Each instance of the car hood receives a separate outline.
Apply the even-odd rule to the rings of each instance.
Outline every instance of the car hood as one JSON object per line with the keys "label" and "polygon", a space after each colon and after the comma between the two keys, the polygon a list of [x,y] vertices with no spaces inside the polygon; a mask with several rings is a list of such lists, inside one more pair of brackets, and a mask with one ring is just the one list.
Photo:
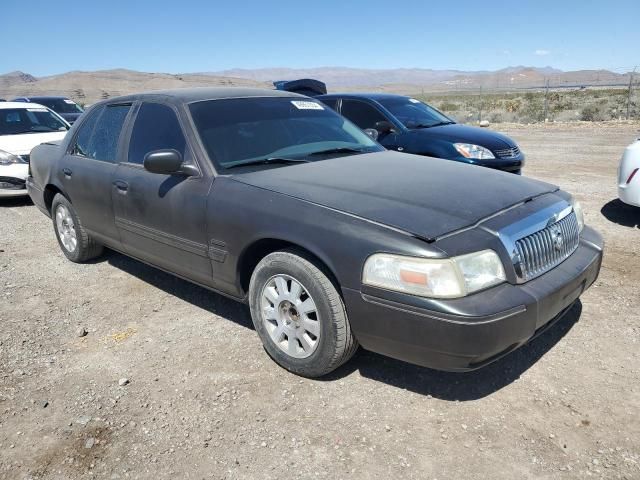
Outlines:
{"label": "car hood", "polygon": [[34,133],[27,133],[15,135],[0,135],[0,149],[16,155],[22,155],[29,154],[32,149],[39,144],[53,141],[62,140],[68,132],[64,131],[58,132]]}
{"label": "car hood", "polygon": [[429,240],[474,224],[483,219],[528,199],[557,190],[556,186],[494,170],[435,158],[385,151],[330,159],[309,163],[296,164],[231,175],[234,180],[318,204],[396,228]]}
{"label": "car hood", "polygon": [[454,143],[470,143],[479,145],[492,150],[511,148],[517,144],[507,136],[488,129],[458,124],[450,124],[435,127],[411,130],[412,134],[428,140],[432,138],[444,139]]}

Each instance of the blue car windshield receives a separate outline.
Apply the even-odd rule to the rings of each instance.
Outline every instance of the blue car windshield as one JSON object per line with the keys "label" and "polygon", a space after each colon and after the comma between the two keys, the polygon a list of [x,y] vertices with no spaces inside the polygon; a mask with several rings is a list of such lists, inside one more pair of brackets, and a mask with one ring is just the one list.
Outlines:
{"label": "blue car windshield", "polygon": [[196,102],[189,106],[196,128],[209,157],[218,167],[227,168],[264,162],[275,159],[293,159],[303,161],[317,161],[351,154],[385,150],[352,123],[318,101],[303,97],[251,97],[247,98],[221,99]]}
{"label": "blue car windshield", "polygon": [[388,110],[406,127],[410,129],[423,128],[427,128],[440,125],[455,123],[454,121],[434,108],[413,98],[401,97],[384,99],[378,101]]}

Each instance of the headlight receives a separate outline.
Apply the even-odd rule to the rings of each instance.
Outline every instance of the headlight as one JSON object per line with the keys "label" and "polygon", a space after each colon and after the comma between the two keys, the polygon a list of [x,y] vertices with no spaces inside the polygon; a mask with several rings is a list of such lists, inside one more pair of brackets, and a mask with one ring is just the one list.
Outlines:
{"label": "headlight", "polygon": [[494,159],[495,157],[491,151],[484,147],[478,145],[465,143],[455,143],[454,146],[459,153],[463,156],[467,158],[474,159]]}
{"label": "headlight", "polygon": [[575,200],[576,199],[572,197],[571,203],[577,219],[579,233],[583,230],[584,226],[584,216],[582,207],[579,201]]}
{"label": "headlight", "polygon": [[446,259],[430,259],[379,253],[371,256],[365,262],[363,273],[363,284],[419,296],[435,298],[453,298],[462,297],[479,290],[504,282],[506,278],[503,266],[497,254],[491,249]]}
{"label": "headlight", "polygon": [[2,150],[0,150],[0,165],[9,165],[14,164],[27,163],[22,158],[18,156]]}

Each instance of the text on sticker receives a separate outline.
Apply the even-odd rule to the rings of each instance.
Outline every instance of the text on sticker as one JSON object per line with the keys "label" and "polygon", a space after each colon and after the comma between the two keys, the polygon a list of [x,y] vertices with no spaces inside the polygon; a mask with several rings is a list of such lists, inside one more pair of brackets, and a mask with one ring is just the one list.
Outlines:
{"label": "text on sticker", "polygon": [[298,109],[307,110],[324,110],[324,108],[318,103],[310,101],[301,101],[294,100],[290,102]]}

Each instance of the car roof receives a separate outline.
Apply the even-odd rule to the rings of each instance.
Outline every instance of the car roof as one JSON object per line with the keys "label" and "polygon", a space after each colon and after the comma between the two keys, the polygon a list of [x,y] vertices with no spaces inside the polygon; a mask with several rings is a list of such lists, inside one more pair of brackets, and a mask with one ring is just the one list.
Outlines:
{"label": "car roof", "polygon": [[15,102],[10,101],[8,102],[0,102],[0,109],[27,109],[36,107],[47,108],[47,107],[35,103]]}
{"label": "car roof", "polygon": [[124,96],[110,98],[97,103],[98,104],[117,102],[123,102],[148,99],[161,99],[171,100],[177,103],[190,103],[208,100],[231,98],[272,97],[299,97],[306,98],[305,96],[290,92],[267,89],[236,87],[194,87],[190,88],[170,89],[145,92]]}
{"label": "car roof", "polygon": [[394,94],[386,93],[364,93],[357,92],[353,93],[333,93],[322,95],[314,98],[332,97],[347,98],[352,98],[369,99],[377,101],[385,100],[398,99],[406,99],[411,97],[403,95]]}

